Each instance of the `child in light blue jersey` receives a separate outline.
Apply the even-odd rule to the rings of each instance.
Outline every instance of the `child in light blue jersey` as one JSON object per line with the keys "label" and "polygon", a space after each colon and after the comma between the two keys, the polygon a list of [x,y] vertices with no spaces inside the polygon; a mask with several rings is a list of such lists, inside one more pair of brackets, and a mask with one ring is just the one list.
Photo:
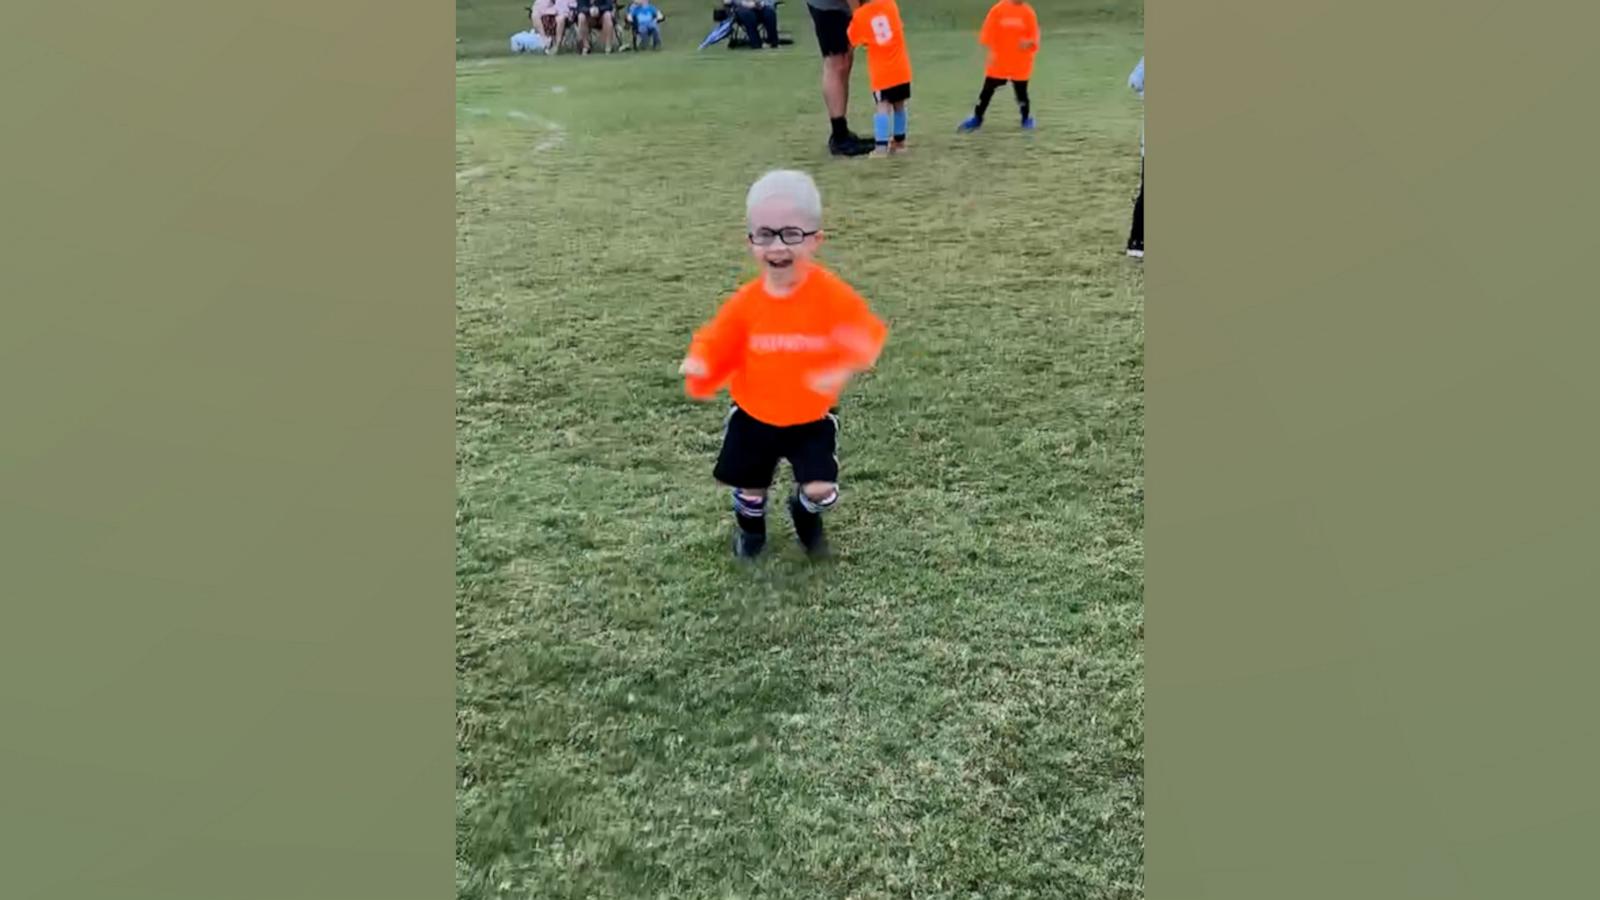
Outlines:
{"label": "child in light blue jersey", "polygon": [[665,19],[660,10],[647,0],[636,0],[629,8],[629,16],[633,26],[635,48],[640,48],[648,42],[651,49],[660,50],[661,42],[659,23]]}

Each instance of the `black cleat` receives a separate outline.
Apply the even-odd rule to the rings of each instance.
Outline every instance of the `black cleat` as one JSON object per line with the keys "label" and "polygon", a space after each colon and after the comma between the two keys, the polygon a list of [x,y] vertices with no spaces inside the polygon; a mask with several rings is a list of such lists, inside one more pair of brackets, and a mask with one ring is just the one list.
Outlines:
{"label": "black cleat", "polygon": [[821,516],[805,511],[798,497],[792,497],[790,501],[790,510],[797,537],[807,556],[814,560],[823,559],[831,556],[831,550],[825,535]]}
{"label": "black cleat", "polygon": [[852,133],[847,133],[843,138],[830,138],[828,144],[829,151],[832,155],[840,157],[849,157],[865,155],[873,151],[876,145],[874,140],[864,138]]}
{"label": "black cleat", "polygon": [[733,549],[735,557],[742,560],[752,560],[758,557],[763,551],[766,541],[766,535],[748,532],[741,529],[736,529],[734,538]]}
{"label": "black cleat", "polygon": [[804,551],[809,559],[816,561],[825,561],[833,558],[833,552],[830,544],[825,535],[819,533],[811,544],[802,544]]}

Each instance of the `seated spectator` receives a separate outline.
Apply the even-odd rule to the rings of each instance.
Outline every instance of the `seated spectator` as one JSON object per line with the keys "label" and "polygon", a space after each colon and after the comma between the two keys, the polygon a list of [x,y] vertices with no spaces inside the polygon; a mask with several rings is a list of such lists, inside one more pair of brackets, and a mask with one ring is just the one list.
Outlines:
{"label": "seated spectator", "polygon": [[557,0],[535,0],[534,5],[527,8],[530,16],[531,28],[544,36],[547,42],[553,42],[557,36]]}
{"label": "seated spectator", "polygon": [[[578,26],[578,17],[577,0],[543,0],[543,5],[550,7],[551,30],[547,53],[554,55],[564,42],[567,31]],[[535,6],[536,12],[542,6]]]}
{"label": "seated spectator", "polygon": [[659,50],[661,45],[659,25],[666,17],[648,0],[632,0],[628,10],[628,20],[633,36],[633,46],[636,50],[647,43],[653,50]]}
{"label": "seated spectator", "polygon": [[607,53],[611,53],[615,48],[615,31],[614,0],[582,0],[578,10],[579,36],[580,52],[587,55],[590,51],[590,35],[596,21],[601,25],[603,42]]}
{"label": "seated spectator", "polygon": [[530,26],[528,30],[512,35],[510,42],[512,52],[517,54],[528,53],[545,53],[549,45],[549,39],[544,32],[533,7],[524,7],[530,19]]}
{"label": "seated spectator", "polygon": [[729,5],[737,23],[747,33],[746,46],[752,49],[759,49],[764,45],[773,48],[779,47],[777,16],[775,8],[776,0],[729,0]]}

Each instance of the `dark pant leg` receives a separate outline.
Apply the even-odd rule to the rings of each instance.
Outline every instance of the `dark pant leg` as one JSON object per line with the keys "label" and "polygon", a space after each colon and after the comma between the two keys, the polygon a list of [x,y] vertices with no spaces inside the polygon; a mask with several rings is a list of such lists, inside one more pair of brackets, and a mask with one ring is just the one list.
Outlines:
{"label": "dark pant leg", "polygon": [[740,27],[745,33],[749,48],[760,47],[761,42],[758,30],[759,26],[759,20],[755,10],[741,6],[736,6],[734,10],[735,18]]}
{"label": "dark pant leg", "polygon": [[974,112],[974,117],[981,120],[984,116],[997,88],[1005,83],[1005,79],[999,79],[986,76],[980,94],[979,100]]}
{"label": "dark pant leg", "polygon": [[1012,85],[1022,118],[1026,119],[1030,117],[1031,107],[1028,90],[1028,81],[1024,80],[1022,81],[1013,81]]}
{"label": "dark pant leg", "polygon": [[779,46],[776,10],[772,7],[762,6],[757,9],[758,17],[769,46],[774,47]]}
{"label": "dark pant leg", "polygon": [[1143,212],[1142,208],[1144,189],[1144,161],[1141,157],[1140,185],[1134,206],[1131,231],[1128,243],[1128,250],[1143,250]]}

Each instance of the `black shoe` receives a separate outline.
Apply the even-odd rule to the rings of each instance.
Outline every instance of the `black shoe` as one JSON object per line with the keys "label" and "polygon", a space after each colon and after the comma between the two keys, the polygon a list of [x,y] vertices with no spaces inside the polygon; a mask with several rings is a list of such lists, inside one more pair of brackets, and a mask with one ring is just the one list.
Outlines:
{"label": "black shoe", "polygon": [[838,138],[829,138],[828,149],[832,155],[842,157],[860,156],[870,153],[875,147],[875,141],[847,132],[845,136]]}
{"label": "black shoe", "polygon": [[821,561],[833,559],[832,549],[825,535],[819,534],[813,543],[809,545],[802,545],[807,557],[814,561]]}
{"label": "black shoe", "polygon": [[794,523],[796,535],[807,556],[813,559],[827,558],[831,553],[825,534],[821,517],[805,511],[798,497],[790,497],[790,508],[791,518]]}
{"label": "black shoe", "polygon": [[766,541],[766,535],[748,532],[741,529],[736,529],[733,547],[735,557],[742,560],[752,560],[758,557],[763,551]]}

